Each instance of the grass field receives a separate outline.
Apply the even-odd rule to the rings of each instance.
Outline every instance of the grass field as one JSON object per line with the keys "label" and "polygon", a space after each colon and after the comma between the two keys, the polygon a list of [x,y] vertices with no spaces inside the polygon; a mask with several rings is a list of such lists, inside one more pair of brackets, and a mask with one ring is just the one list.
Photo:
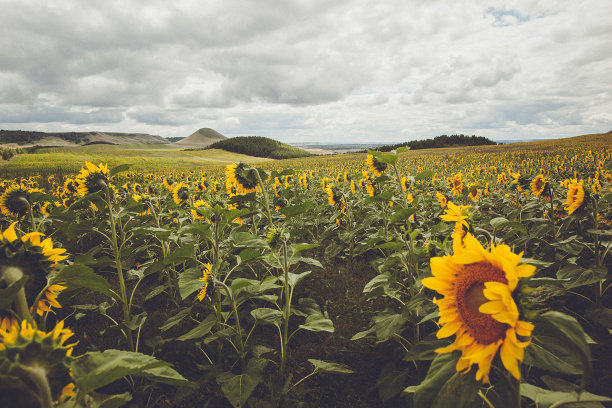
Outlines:
{"label": "grass field", "polygon": [[91,146],[67,149],[45,149],[16,157],[0,169],[0,375],[7,378],[0,393],[0,407],[16,400],[33,407],[46,397],[49,406],[228,407],[333,407],[534,408],[559,406],[604,407],[612,402],[612,191],[612,134],[508,145],[334,155],[285,160],[265,160],[213,150],[185,152],[165,146]]}
{"label": "grass field", "polygon": [[130,164],[132,169],[140,171],[154,171],[170,169],[181,170],[206,166],[218,166],[240,161],[251,163],[260,163],[266,161],[265,159],[247,156],[216,149],[193,151],[184,151],[179,148],[165,145],[111,145],[99,144],[97,145],[70,147],[46,148],[38,149],[36,153],[19,155],[8,162],[2,163],[0,170],[0,177],[11,177],[38,174],[46,175],[55,174],[62,175],[78,172],[85,161],[97,163],[103,162],[113,166],[124,164]]}

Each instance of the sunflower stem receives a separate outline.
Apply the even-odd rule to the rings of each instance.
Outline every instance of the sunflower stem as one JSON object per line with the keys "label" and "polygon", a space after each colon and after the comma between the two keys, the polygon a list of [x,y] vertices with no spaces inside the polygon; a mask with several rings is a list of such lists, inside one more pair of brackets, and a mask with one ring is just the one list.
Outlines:
{"label": "sunflower stem", "polygon": [[[15,308],[17,309],[17,313],[21,319],[28,321],[30,324],[33,321],[32,316],[29,310],[25,292],[25,288],[22,287],[17,293],[14,299]],[[12,266],[7,266],[2,271],[1,278],[5,281],[8,286],[19,280],[23,278],[24,275],[22,269]]]}
{"label": "sunflower stem", "polygon": [[256,174],[259,185],[261,188],[265,203],[265,206],[266,212],[270,226],[274,225],[271,214],[270,209],[269,201],[267,193],[261,177],[258,170],[254,168],[254,170]]}
{"label": "sunflower stem", "polygon": [[124,317],[125,333],[128,343],[128,345],[131,351],[135,351],[132,333],[131,329],[128,327],[130,322],[130,310],[125,282],[123,274],[119,248],[118,244],[115,217],[113,213],[111,200],[110,199],[110,191],[107,185],[106,187],[106,203],[108,207],[109,220],[111,232],[111,243],[114,256],[119,281],[122,306]]}
{"label": "sunflower stem", "polygon": [[41,408],[53,408],[53,401],[51,392],[46,373],[44,369],[40,367],[33,367],[19,364],[19,367],[21,372],[31,380],[36,386],[40,403]]}

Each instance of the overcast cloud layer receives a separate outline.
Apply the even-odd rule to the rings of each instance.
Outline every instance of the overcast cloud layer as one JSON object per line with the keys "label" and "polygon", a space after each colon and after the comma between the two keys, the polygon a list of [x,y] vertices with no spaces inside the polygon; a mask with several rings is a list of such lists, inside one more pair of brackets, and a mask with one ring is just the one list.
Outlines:
{"label": "overcast cloud layer", "polygon": [[476,134],[498,139],[551,138],[612,131],[612,0],[572,1],[548,0],[536,1],[358,1],[301,0],[141,1],[54,1],[0,0],[0,128],[51,131],[99,130],[150,133],[165,136],[186,136],[201,127],[210,127],[226,135],[262,135],[289,142],[395,142],[453,133]]}

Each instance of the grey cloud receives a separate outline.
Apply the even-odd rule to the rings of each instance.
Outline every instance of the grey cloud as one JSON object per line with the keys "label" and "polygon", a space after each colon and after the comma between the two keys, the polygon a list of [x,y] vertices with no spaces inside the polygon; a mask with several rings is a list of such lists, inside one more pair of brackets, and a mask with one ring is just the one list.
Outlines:
{"label": "grey cloud", "polygon": [[98,109],[88,112],[70,111],[62,108],[49,106],[26,107],[16,106],[8,106],[4,105],[0,111],[0,123],[40,123],[63,122],[74,124],[89,124],[120,123],[123,119],[122,111],[118,109]]}

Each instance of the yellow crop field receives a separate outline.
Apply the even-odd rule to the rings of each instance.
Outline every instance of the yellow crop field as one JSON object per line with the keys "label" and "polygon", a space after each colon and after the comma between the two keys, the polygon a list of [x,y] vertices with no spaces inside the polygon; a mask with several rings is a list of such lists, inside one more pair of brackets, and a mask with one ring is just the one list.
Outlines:
{"label": "yellow crop field", "polygon": [[184,151],[164,146],[95,146],[41,149],[35,153],[18,155],[0,168],[0,294],[0,368],[4,394],[26,406],[259,407],[502,407],[603,406],[610,403],[612,306],[612,134],[508,145],[344,154],[285,160],[266,160],[215,150]]}

